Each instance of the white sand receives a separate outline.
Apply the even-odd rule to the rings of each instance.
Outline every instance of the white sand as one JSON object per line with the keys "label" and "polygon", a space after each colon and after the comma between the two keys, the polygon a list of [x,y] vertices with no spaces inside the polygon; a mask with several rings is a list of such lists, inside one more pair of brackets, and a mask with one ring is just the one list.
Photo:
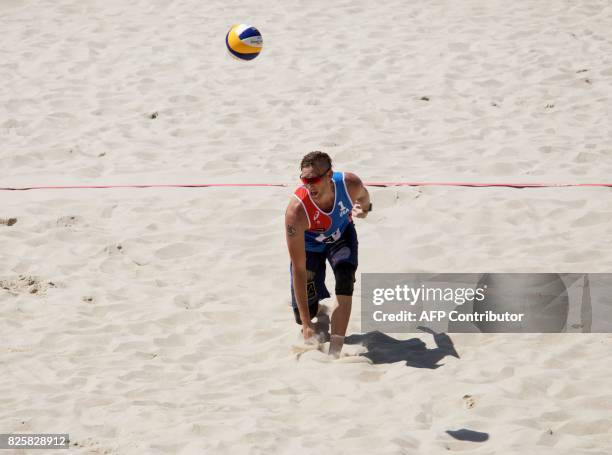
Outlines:
{"label": "white sand", "polygon": [[[0,185],[147,183],[295,182],[300,156],[315,148],[330,152],[340,170],[352,170],[368,181],[420,181],[612,182],[612,7],[606,2],[403,2],[251,2],[140,1],[127,6],[124,1],[0,1]],[[151,189],[0,191],[0,219],[18,218],[12,226],[0,224],[0,292],[0,432],[70,432],[73,454],[310,453],[432,454],[459,451],[482,454],[609,454],[612,450],[611,335],[451,335],[461,359],[447,357],[437,370],[408,368],[404,364],[332,363],[321,352],[292,353],[298,334],[288,304],[288,258],[284,244],[283,214],[291,188]],[[451,188],[372,189],[376,210],[359,225],[361,272],[455,271],[612,272],[611,189],[556,188],[528,190]],[[234,22],[251,22],[264,33],[264,51],[256,61],[243,64],[228,57],[222,39]],[[489,434],[484,443],[456,441],[445,432],[465,428]],[[348,333],[360,333],[359,306],[356,302]],[[431,345],[430,335],[417,335]]]}

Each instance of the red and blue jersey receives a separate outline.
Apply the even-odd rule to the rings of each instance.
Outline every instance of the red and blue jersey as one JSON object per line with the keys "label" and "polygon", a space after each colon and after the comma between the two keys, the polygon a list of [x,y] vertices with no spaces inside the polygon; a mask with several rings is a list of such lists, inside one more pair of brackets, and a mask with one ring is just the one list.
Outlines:
{"label": "red and blue jersey", "polygon": [[347,227],[352,221],[351,213],[353,204],[347,189],[343,172],[333,172],[332,178],[335,188],[335,197],[334,204],[330,212],[326,212],[320,209],[312,199],[308,190],[303,186],[296,189],[293,195],[299,200],[303,207],[307,216],[309,224],[309,228],[305,232],[305,247],[306,251],[317,252],[324,252],[327,244],[332,244],[338,240]]}

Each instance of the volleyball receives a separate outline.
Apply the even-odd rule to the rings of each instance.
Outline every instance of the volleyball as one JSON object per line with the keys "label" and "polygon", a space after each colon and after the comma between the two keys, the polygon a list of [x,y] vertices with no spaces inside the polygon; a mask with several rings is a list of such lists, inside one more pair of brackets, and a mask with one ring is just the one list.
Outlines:
{"label": "volleyball", "polygon": [[255,27],[244,24],[236,24],[231,27],[226,36],[226,46],[231,55],[240,60],[251,60],[257,57],[261,51],[263,43],[263,40],[260,32]]}

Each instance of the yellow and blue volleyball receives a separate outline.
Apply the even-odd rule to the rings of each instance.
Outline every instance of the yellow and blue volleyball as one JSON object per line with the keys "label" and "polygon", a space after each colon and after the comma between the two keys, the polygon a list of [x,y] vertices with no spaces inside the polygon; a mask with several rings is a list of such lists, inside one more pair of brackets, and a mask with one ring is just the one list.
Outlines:
{"label": "yellow and blue volleyball", "polygon": [[231,27],[226,36],[226,46],[231,55],[242,60],[251,60],[258,56],[262,49],[263,41],[261,34],[255,27],[244,24],[238,24]]}

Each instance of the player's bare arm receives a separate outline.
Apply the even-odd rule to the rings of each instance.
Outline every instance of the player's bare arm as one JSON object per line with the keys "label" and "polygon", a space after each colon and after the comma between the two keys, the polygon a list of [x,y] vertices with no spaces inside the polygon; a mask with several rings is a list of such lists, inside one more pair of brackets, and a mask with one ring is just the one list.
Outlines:
{"label": "player's bare arm", "polygon": [[293,286],[298,309],[303,326],[303,335],[305,340],[311,339],[315,334],[314,330],[310,322],[307,293],[307,281],[306,258],[304,233],[308,226],[308,220],[299,201],[292,198],[287,208],[285,216],[285,226],[286,240],[291,261]]}
{"label": "player's bare arm", "polygon": [[348,192],[354,204],[353,211],[353,216],[359,218],[365,218],[371,209],[371,205],[370,196],[368,191],[359,177],[355,174],[346,171],[345,176],[345,180]]}

